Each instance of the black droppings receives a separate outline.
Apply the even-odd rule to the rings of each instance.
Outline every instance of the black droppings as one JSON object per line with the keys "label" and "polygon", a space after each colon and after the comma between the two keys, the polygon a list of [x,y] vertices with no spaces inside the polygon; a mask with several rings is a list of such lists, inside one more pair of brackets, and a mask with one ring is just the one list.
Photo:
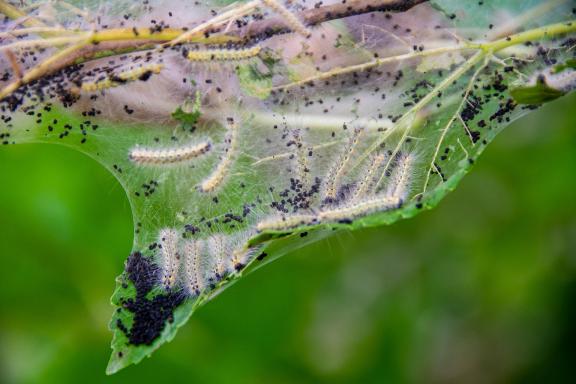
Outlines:
{"label": "black droppings", "polygon": [[134,314],[134,319],[132,327],[128,330],[119,320],[117,324],[118,329],[128,336],[129,344],[136,345],[150,345],[158,338],[165,327],[167,321],[173,321],[173,314],[175,309],[184,301],[185,297],[182,293],[172,292],[158,294],[152,298],[148,297],[158,280],[158,270],[157,266],[139,252],[134,252],[128,259],[126,263],[126,270],[128,277],[132,282],[136,289],[136,297],[133,299],[127,299],[121,303],[124,308]]}

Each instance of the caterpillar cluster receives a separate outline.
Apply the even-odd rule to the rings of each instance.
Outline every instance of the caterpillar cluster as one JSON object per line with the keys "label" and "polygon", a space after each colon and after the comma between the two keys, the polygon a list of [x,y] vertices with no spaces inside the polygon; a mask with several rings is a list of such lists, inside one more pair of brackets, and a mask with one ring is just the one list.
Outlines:
{"label": "caterpillar cluster", "polygon": [[240,273],[257,255],[258,248],[245,248],[245,237],[235,237],[216,234],[204,239],[184,239],[176,228],[165,228],[160,230],[158,242],[154,248],[158,247],[157,264],[160,269],[158,284],[166,291],[181,291],[187,296],[195,297],[214,288],[218,283],[231,275]]}
{"label": "caterpillar cluster", "polygon": [[[411,152],[400,152],[394,155],[387,153],[378,153],[370,157],[365,167],[354,177],[348,176],[348,182],[344,183],[344,175],[350,171],[352,160],[359,147],[359,138],[364,130],[357,128],[350,136],[348,142],[334,164],[329,168],[322,181],[313,188],[317,191],[323,190],[319,206],[312,203],[305,205],[309,208],[292,213],[284,211],[281,215],[274,214],[264,218],[257,223],[256,228],[258,232],[270,231],[275,232],[289,232],[299,227],[335,223],[350,223],[354,220],[370,214],[399,208],[409,196],[417,157]],[[292,179],[293,184],[298,185],[299,181]],[[301,190],[304,185],[299,185],[296,189]],[[385,177],[387,182],[380,185]],[[298,165],[303,160],[296,160]],[[302,142],[296,141],[302,146]]]}

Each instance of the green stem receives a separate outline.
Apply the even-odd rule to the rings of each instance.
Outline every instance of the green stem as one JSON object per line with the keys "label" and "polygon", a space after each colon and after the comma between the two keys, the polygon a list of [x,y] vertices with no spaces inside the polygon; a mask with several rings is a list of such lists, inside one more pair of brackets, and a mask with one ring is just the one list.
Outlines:
{"label": "green stem", "polygon": [[515,34],[495,41],[482,44],[480,46],[483,51],[488,53],[492,52],[496,52],[512,46],[522,44],[530,41],[548,39],[576,32],[576,20],[570,20],[570,21],[549,25]]}

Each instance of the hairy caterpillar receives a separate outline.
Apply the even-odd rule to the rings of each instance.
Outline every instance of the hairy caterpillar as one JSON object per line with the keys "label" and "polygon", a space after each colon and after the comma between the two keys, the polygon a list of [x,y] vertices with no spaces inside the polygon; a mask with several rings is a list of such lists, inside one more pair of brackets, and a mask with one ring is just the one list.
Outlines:
{"label": "hairy caterpillar", "polygon": [[185,146],[160,149],[154,149],[142,147],[137,147],[132,149],[129,154],[129,159],[133,162],[140,165],[154,165],[178,163],[190,160],[204,154],[210,150],[211,146],[210,142],[202,142],[198,144],[190,144]]}
{"label": "hairy caterpillar", "polygon": [[249,59],[258,56],[261,51],[261,47],[257,45],[244,49],[218,49],[196,50],[190,50],[187,55],[187,59],[193,62],[229,61],[237,61]]}
{"label": "hairy caterpillar", "polygon": [[552,88],[559,91],[566,93],[576,89],[576,69],[568,68],[558,72],[548,71],[548,73],[543,73],[539,74],[537,78],[537,82],[543,83]]}
{"label": "hairy caterpillar", "polygon": [[222,235],[214,235],[208,239],[208,243],[209,253],[215,261],[213,265],[214,280],[219,281],[227,275],[228,271],[226,267],[226,262],[225,262],[229,252],[228,244],[226,238]]}
{"label": "hairy caterpillar", "polygon": [[278,218],[272,218],[262,221],[257,224],[257,229],[259,232],[266,231],[286,231],[291,230],[299,226],[304,225],[312,225],[317,223],[317,217],[314,215],[304,214],[288,216],[283,215]]}
{"label": "hairy caterpillar", "polygon": [[415,158],[413,154],[406,153],[397,154],[396,165],[390,177],[385,193],[388,196],[393,196],[401,199],[405,199],[409,192],[411,172],[413,168]]}
{"label": "hairy caterpillar", "polygon": [[353,155],[360,138],[363,129],[357,128],[354,131],[340,158],[330,170],[326,178],[327,181],[324,194],[325,200],[329,202],[336,200],[338,188],[340,184],[340,180],[344,173],[347,165]]}
{"label": "hairy caterpillar", "polygon": [[236,249],[232,252],[231,265],[232,269],[236,271],[236,272],[240,272],[248,263],[252,257],[254,253],[253,251],[242,248],[240,249]]}
{"label": "hairy caterpillar", "polygon": [[153,74],[159,74],[165,66],[162,64],[149,64],[151,65],[146,65],[133,69],[121,72],[116,75],[109,75],[103,79],[90,82],[82,82],[81,86],[81,90],[85,92],[94,92],[120,86],[130,81],[138,81],[136,80],[145,81]]}
{"label": "hairy caterpillar", "polygon": [[176,230],[167,228],[169,229],[161,229],[159,236],[159,242],[161,249],[162,284],[166,290],[170,290],[174,285],[176,281],[180,256],[178,252],[178,239],[179,235]]}
{"label": "hairy caterpillar", "polygon": [[310,30],[287,8],[278,0],[261,0],[265,5],[282,17],[285,23],[295,32],[307,38],[311,36]]}
{"label": "hairy caterpillar", "polygon": [[201,183],[199,187],[200,191],[208,193],[213,191],[221,185],[234,160],[235,153],[237,150],[237,145],[239,129],[233,118],[227,118],[227,123],[229,130],[225,140],[226,144],[225,153],[220,162],[210,176]]}
{"label": "hairy caterpillar", "polygon": [[373,191],[379,179],[377,173],[379,169],[387,158],[387,156],[383,154],[379,154],[372,157],[369,165],[365,171],[364,177],[358,182],[354,195],[354,200],[357,200],[368,194]]}
{"label": "hairy caterpillar", "polygon": [[302,183],[305,189],[310,186],[310,171],[308,163],[306,149],[303,143],[301,133],[296,129],[293,133],[293,140],[292,144],[295,145],[295,154],[297,170],[297,174],[299,179]]}
{"label": "hairy caterpillar", "polygon": [[382,196],[359,202],[353,204],[339,208],[323,211],[318,214],[318,218],[321,222],[325,221],[334,222],[348,222],[356,218],[364,216],[370,213],[378,212],[398,208],[403,200],[396,196]]}
{"label": "hairy caterpillar", "polygon": [[204,288],[205,284],[203,280],[200,268],[200,262],[201,242],[196,240],[186,240],[183,245],[184,261],[184,286],[190,295],[199,295]]}

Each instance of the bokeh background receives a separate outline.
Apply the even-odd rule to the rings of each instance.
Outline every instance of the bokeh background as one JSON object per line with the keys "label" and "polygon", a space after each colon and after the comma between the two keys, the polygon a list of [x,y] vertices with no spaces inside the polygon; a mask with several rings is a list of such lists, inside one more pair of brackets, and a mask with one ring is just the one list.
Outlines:
{"label": "bokeh background", "polygon": [[288,383],[516,383],[573,382],[576,354],[576,98],[576,94],[546,106],[511,126],[491,145],[459,187],[434,210],[392,226],[347,233],[297,251],[247,277],[197,312],[172,343],[164,346],[153,357],[112,377],[104,376],[111,336],[106,327],[112,312],[109,299],[132,243],[132,221],[127,199],[115,178],[91,159],[63,147],[27,145],[0,148],[0,372],[0,383]]}

